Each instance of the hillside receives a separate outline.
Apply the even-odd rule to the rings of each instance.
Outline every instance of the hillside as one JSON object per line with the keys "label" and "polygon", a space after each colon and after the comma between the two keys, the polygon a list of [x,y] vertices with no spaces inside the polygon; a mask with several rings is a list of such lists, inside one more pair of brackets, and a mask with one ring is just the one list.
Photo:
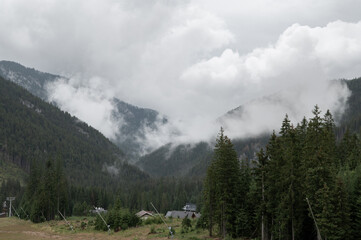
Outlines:
{"label": "hillside", "polygon": [[43,162],[49,159],[54,160],[58,158],[62,160],[68,177],[72,184],[81,185],[105,186],[111,183],[118,182],[125,182],[148,178],[147,175],[135,167],[130,165],[123,161],[124,154],[113,144],[100,133],[83,122],[36,97],[17,85],[0,77],[0,159],[2,164],[12,163],[27,173],[32,161]]}
{"label": "hillside", "polygon": [[133,162],[137,161],[143,152],[147,152],[150,150],[143,146],[142,141],[145,137],[144,131],[145,129],[153,131],[157,131],[159,125],[166,124],[168,120],[164,117],[160,115],[157,111],[151,109],[143,108],[138,107],[127,103],[116,98],[114,98],[113,103],[116,108],[113,112],[113,117],[118,120],[118,126],[120,134],[118,134],[113,142],[126,152],[126,154],[129,161]]}
{"label": "hillside", "polygon": [[[122,157],[134,163],[146,172],[153,176],[204,176],[207,166],[211,159],[213,146],[204,143],[192,144],[185,144],[177,146],[170,144],[163,146],[141,157],[141,154],[150,150],[143,145],[142,141],[145,137],[144,130],[157,131],[159,125],[165,124],[169,121],[156,111],[151,109],[141,108],[127,103],[114,97],[113,102],[115,109],[112,114],[113,118],[117,123],[119,132],[113,142],[124,151]],[[34,69],[28,68],[16,63],[7,61],[0,61],[0,74],[6,78],[25,88],[34,94],[44,99],[48,98],[45,86],[62,77],[56,75],[40,72]],[[361,78],[350,80],[343,80],[351,91],[351,95],[348,101],[348,107],[338,124],[336,131],[339,140],[348,128],[352,132],[360,133],[361,119]],[[240,159],[247,159],[250,163],[258,150],[265,145],[268,139],[268,134],[262,136],[245,139],[233,139],[234,145]],[[228,112],[224,116],[235,115],[241,115],[243,107],[241,106]]]}
{"label": "hillside", "polygon": [[34,95],[39,97],[44,100],[47,100],[48,96],[46,89],[45,89],[47,84],[55,81],[63,77],[47,73],[41,72],[32,68],[27,68],[18,63],[13,62],[9,61],[0,61],[0,76],[15,83],[20,86],[24,87],[27,90]]}
{"label": "hillside", "polygon": [[[119,128],[119,134],[117,134],[115,139],[112,139],[112,142],[122,149],[128,161],[135,162],[143,152],[150,151],[143,146],[142,145],[140,139],[144,139],[144,129],[147,128],[148,130],[157,131],[158,126],[166,123],[168,120],[156,111],[151,109],[141,108],[122,101],[115,97],[112,101],[114,108],[112,115],[112,119]],[[7,61],[0,61],[0,76],[21,86],[34,95],[39,97],[44,100],[49,102],[49,94],[47,90],[47,85],[54,83],[59,79],[68,80],[67,78],[60,76],[39,71],[35,69],[26,67],[18,63]],[[57,102],[51,102],[54,104],[60,106]]]}
{"label": "hillside", "polygon": [[[203,142],[195,144],[185,144],[174,146],[172,144],[168,144],[140,158],[136,165],[152,176],[162,177],[160,176],[174,176],[181,177],[185,176],[192,177],[204,177],[208,166],[212,159],[213,153],[213,143],[210,144]],[[265,146],[269,138],[268,134],[257,137],[244,139],[236,139],[232,141],[240,160],[244,160],[250,164],[255,157],[255,153],[259,151],[261,147]]]}
{"label": "hillside", "polygon": [[348,100],[348,105],[346,110],[340,122],[340,124],[337,129],[337,133],[342,136],[346,129],[349,129],[350,132],[352,132],[356,133],[360,135],[361,133],[361,78],[356,78],[352,80],[343,80],[351,91],[351,95]]}
{"label": "hillside", "polygon": [[[170,144],[162,147],[149,154],[143,156],[137,164],[142,169],[152,175],[157,176],[168,176],[172,175],[181,176],[204,176],[208,165],[212,157],[213,146],[206,147],[200,143],[195,145],[189,145],[171,146]],[[341,139],[347,128],[352,133],[361,134],[361,78],[350,80],[343,80],[352,93],[347,102],[347,108],[336,128],[336,133],[337,139]],[[250,164],[258,151],[265,146],[269,139],[268,133],[260,136],[244,139],[233,139],[232,141],[239,157],[239,159],[247,159]],[[232,115],[241,115],[244,107],[240,106],[228,112],[223,116]]]}
{"label": "hillside", "polygon": [[159,177],[164,176],[177,176],[177,177],[189,175],[191,172],[193,176],[204,176],[206,168],[210,159],[212,155],[212,150],[210,146],[205,142],[201,142],[193,146],[191,144],[185,145],[172,146],[172,144],[168,144],[156,150],[151,153],[144,156],[137,162],[137,166],[153,176]]}

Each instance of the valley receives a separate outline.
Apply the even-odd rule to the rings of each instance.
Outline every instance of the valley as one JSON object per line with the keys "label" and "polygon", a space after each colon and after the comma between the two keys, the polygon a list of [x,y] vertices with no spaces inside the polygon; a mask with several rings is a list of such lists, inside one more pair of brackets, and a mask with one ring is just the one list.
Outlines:
{"label": "valley", "polygon": [[[0,70],[9,80],[0,77],[0,172],[1,187],[0,198],[5,199],[9,194],[15,196],[15,206],[25,208],[24,214],[20,214],[21,219],[30,214],[32,222],[9,218],[0,219],[0,237],[39,239],[86,239],[90,237],[94,239],[162,239],[168,237],[161,224],[151,227],[156,229],[155,233],[149,234],[149,226],[134,227],[131,223],[133,214],[141,209],[152,209],[151,202],[155,204],[160,212],[164,214],[171,209],[175,210],[180,209],[188,202],[195,203],[204,217],[193,221],[192,231],[186,231],[182,221],[177,219],[167,219],[179,233],[174,239],[201,239],[207,236],[209,203],[205,194],[218,184],[207,185],[211,176],[210,169],[215,167],[218,147],[222,138],[207,142],[176,144],[171,142],[145,154],[140,140],[144,136],[144,127],[157,131],[160,122],[167,125],[170,121],[166,118],[160,119],[157,111],[134,106],[117,99],[113,100],[117,110],[113,113],[115,118],[125,121],[116,139],[108,139],[100,132],[79,119],[60,109],[56,102],[47,102],[45,83],[55,81],[59,76],[41,72],[8,62],[0,62]],[[264,151],[272,158],[281,154],[281,158],[275,157],[272,163],[267,171],[274,172],[269,178],[288,174],[277,172],[292,165],[283,159],[291,161],[294,157],[309,151],[312,157],[313,151],[303,141],[311,141],[308,136],[309,132],[320,113],[317,106],[314,110],[315,118],[301,121],[294,128],[286,117],[279,133],[266,133],[256,136],[239,139],[229,139],[225,136],[225,144],[232,141],[227,153],[235,162],[233,167],[226,170],[231,177],[233,169],[241,169],[235,175],[237,179],[235,185],[227,190],[238,189],[237,198],[245,204],[236,211],[244,211],[245,216],[251,216],[260,209],[261,203],[254,187],[259,188],[259,172],[263,167]],[[335,157],[321,159],[336,167],[324,171],[335,177],[339,172],[343,175],[342,182],[350,182],[352,187],[356,184],[359,169],[360,143],[359,139],[361,116],[360,101],[361,78],[350,80],[340,80],[351,92],[345,113],[333,123],[332,115],[320,118],[320,133],[326,125],[329,132],[319,136],[322,140],[329,133],[333,140],[323,140],[314,144],[331,144],[325,149],[336,149],[334,153]],[[95,205],[110,210],[102,216],[110,223],[113,232],[118,226],[123,226],[124,230],[107,235],[100,219],[86,215]],[[253,218],[244,217],[234,221],[244,221],[239,229],[228,229],[236,236],[250,236],[256,227]],[[83,220],[94,222],[88,230],[79,229],[74,233],[69,231],[64,223],[58,217],[56,209],[70,216],[71,221],[78,229]],[[298,184],[297,194],[305,194],[308,188]],[[224,114],[226,115],[240,115],[241,107]],[[299,164],[310,164],[309,169],[317,169],[310,163],[303,163],[302,157],[294,171],[299,171]],[[291,140],[285,132],[291,131],[298,140]],[[350,188],[348,194],[358,196],[354,188]],[[288,148],[294,149],[294,156],[283,150]],[[279,144],[279,151],[271,150],[273,144]],[[277,190],[272,188],[272,180],[268,180],[269,189]],[[311,219],[300,215],[307,223]],[[12,70],[4,70],[8,63]],[[305,210],[304,205],[300,204],[298,208]],[[331,186],[335,184],[332,180],[328,182]],[[215,170],[216,176],[222,171]],[[351,200],[343,199],[348,202],[353,206]],[[323,155],[330,156],[328,150]],[[14,66],[20,69],[15,73]],[[119,139],[125,140],[119,145]],[[294,145],[299,140],[301,145]],[[36,209],[43,209],[39,213]],[[269,223],[272,228],[276,227]]]}

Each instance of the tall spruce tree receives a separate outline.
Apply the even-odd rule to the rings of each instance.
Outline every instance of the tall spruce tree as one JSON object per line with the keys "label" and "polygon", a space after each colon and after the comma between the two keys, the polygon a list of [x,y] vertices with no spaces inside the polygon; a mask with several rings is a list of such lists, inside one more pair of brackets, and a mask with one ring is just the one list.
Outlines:
{"label": "tall spruce tree", "polygon": [[204,204],[205,208],[209,210],[208,223],[210,227],[210,234],[212,234],[212,227],[215,222],[218,226],[220,235],[224,238],[227,234],[236,237],[237,235],[237,224],[238,220],[237,217],[241,214],[240,195],[240,166],[237,155],[229,138],[225,135],[222,127],[216,141],[213,160],[207,172],[205,184],[205,200]]}
{"label": "tall spruce tree", "polygon": [[262,147],[260,151],[257,155],[257,159],[256,166],[253,171],[255,182],[256,190],[254,194],[254,201],[258,203],[258,207],[256,210],[256,214],[255,218],[260,221],[261,227],[260,236],[261,234],[261,240],[268,240],[268,222],[269,216],[267,215],[266,208],[267,199],[266,188],[267,165],[269,159]]}

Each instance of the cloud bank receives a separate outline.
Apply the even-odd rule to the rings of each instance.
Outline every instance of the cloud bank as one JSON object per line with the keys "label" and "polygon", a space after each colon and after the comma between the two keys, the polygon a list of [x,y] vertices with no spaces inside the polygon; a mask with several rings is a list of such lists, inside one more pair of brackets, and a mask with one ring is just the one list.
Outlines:
{"label": "cloud bank", "polygon": [[112,95],[110,86],[104,86],[102,79],[96,77],[89,79],[84,87],[79,78],[74,77],[70,79],[60,79],[53,83],[47,85],[48,97],[50,102],[54,102],[64,110],[74,115],[81,120],[86,122],[101,132],[113,141],[115,139],[123,123],[121,118],[114,119],[113,115],[113,111],[116,111],[111,98],[108,97]]}
{"label": "cloud bank", "polygon": [[[71,79],[60,81],[49,87],[51,98],[63,108],[98,129],[111,139],[118,135],[119,123],[112,118],[113,104],[111,100],[115,97],[135,105],[155,109],[168,116],[169,124],[160,124],[157,131],[144,128],[146,139],[138,139],[151,149],[171,141],[181,142],[207,140],[216,136],[220,123],[225,125],[231,137],[244,137],[279,128],[282,119],[286,113],[295,121],[309,115],[314,105],[318,104],[324,110],[329,109],[335,113],[342,113],[349,93],[344,86],[330,81],[334,79],[361,77],[361,21],[357,10],[361,7],[359,2],[347,0],[347,4],[341,4],[337,1],[286,1],[235,1],[231,0],[226,3],[215,1],[117,1],[113,0],[95,1],[47,1],[5,0],[0,2],[0,58],[12,60],[46,71],[63,75]],[[222,123],[214,120],[241,104],[243,113],[222,119]]]}

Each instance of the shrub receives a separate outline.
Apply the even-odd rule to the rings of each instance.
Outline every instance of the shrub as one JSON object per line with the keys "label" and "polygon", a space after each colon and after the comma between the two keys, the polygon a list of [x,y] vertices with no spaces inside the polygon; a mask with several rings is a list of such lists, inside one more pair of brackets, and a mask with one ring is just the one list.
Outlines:
{"label": "shrub", "polygon": [[155,224],[159,224],[163,223],[162,219],[161,218],[157,216],[158,217],[155,217],[149,218],[143,221],[144,224],[146,225]]}
{"label": "shrub", "polygon": [[[103,217],[105,218],[107,223],[110,227],[112,229],[115,231],[124,230],[128,229],[130,227],[135,227],[140,224],[141,221],[139,217],[125,209],[121,209],[115,208],[116,209],[109,210],[105,216]],[[96,230],[104,230],[104,231],[108,230],[103,221],[99,222],[98,218],[101,220],[99,216],[97,216],[96,221]]]}
{"label": "shrub", "polygon": [[185,217],[182,221],[182,230],[183,232],[187,232],[192,228],[192,224],[190,219],[186,217],[186,219]]}
{"label": "shrub", "polygon": [[207,221],[207,219],[203,216],[205,215],[201,215],[201,217],[197,220],[195,228],[196,227],[198,229],[206,229],[208,228]]}
{"label": "shrub", "polygon": [[83,221],[82,221],[80,226],[83,231],[86,227],[88,225]]}
{"label": "shrub", "polygon": [[149,234],[155,234],[156,232],[155,227],[153,224],[150,228],[150,230]]}

